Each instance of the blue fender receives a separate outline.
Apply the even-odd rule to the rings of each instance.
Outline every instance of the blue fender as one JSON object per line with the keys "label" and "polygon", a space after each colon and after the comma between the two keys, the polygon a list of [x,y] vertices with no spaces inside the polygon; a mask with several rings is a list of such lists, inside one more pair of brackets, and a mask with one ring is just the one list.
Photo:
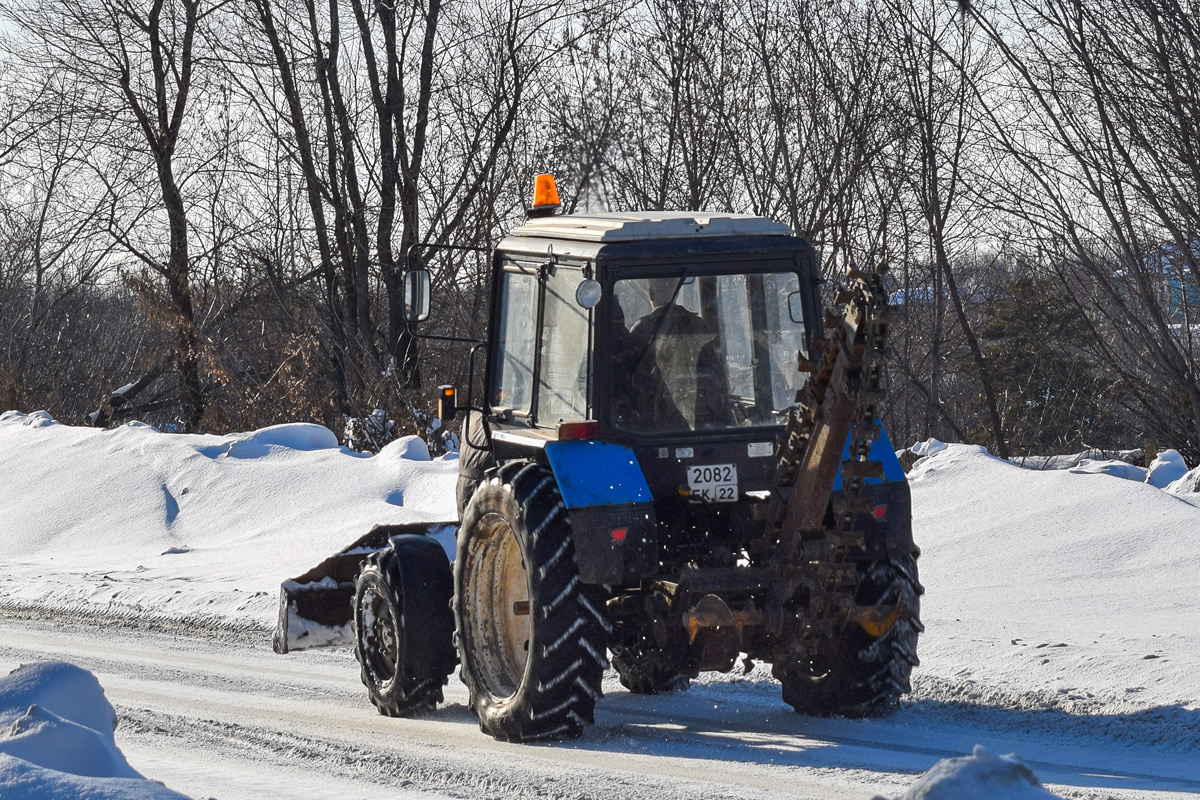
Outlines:
{"label": "blue fender", "polygon": [[[880,421],[876,419],[876,424],[880,425],[880,436],[872,443],[868,458],[882,463],[885,477],[882,481],[877,478],[869,477],[864,479],[864,484],[879,484],[887,482],[902,482],[906,480],[905,474],[891,442]],[[843,461],[850,459],[850,447],[853,431],[847,437],[842,456]],[[834,482],[833,491],[840,491],[842,487],[841,465]]]}
{"label": "blue fender", "polygon": [[547,442],[545,452],[567,509],[607,505],[620,505],[653,501],[652,495],[633,450],[624,446],[593,440]]}
{"label": "blue fender", "polygon": [[580,576],[585,583],[598,584],[629,582],[653,573],[657,566],[657,533],[652,494],[633,450],[624,446],[593,440],[547,442],[545,452],[570,518]]}
{"label": "blue fender", "polygon": [[[882,518],[870,513],[859,514],[855,524],[864,536],[867,557],[873,559],[909,557],[916,550],[912,534],[911,492],[904,471],[887,434],[881,427],[881,435],[872,444],[869,453],[869,460],[880,461],[883,467],[884,479],[872,477],[864,478],[863,497],[884,511]],[[837,493],[843,488],[840,467],[832,490]],[[848,438],[842,454],[843,461],[850,457],[850,438]]]}

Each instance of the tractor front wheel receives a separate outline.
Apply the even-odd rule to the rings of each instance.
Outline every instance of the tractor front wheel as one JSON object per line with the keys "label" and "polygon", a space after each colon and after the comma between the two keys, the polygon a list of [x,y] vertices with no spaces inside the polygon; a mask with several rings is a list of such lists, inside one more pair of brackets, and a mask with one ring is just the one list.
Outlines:
{"label": "tractor front wheel", "polygon": [[[370,555],[361,568],[355,586],[353,627],[356,657],[361,667],[361,677],[373,705],[385,716],[408,717],[432,711],[443,698],[443,686],[452,667],[451,633],[448,618],[448,584],[440,594],[432,582],[411,589],[434,593],[434,597],[409,598],[407,607],[398,555],[391,547]],[[430,540],[432,547],[441,548]]]}

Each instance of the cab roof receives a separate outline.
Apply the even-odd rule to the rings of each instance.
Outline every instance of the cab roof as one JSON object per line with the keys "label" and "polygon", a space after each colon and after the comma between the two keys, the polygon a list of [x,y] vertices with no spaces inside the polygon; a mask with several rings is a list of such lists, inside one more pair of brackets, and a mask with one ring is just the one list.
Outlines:
{"label": "cab roof", "polygon": [[759,216],[710,212],[676,211],[640,211],[636,212],[606,213],[535,217],[510,231],[509,236],[602,243],[705,237],[792,236],[792,231],[787,226]]}

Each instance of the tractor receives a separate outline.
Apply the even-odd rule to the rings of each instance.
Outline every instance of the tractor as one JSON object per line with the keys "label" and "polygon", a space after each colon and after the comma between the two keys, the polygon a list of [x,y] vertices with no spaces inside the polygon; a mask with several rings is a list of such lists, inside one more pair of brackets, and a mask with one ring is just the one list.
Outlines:
{"label": "tractor", "polygon": [[[457,519],[438,524],[379,526],[313,570],[283,584],[274,648],[279,652],[351,640],[371,702],[386,716],[412,716],[435,708],[456,665],[482,730],[503,741],[575,738],[592,722],[608,664],[630,692],[652,694],[683,690],[700,672],[768,662],[787,703],[803,714],[861,716],[887,712],[908,689],[921,625],[909,487],[882,425],[884,353],[890,316],[882,271],[849,270],[837,285],[833,310],[823,310],[817,252],[785,225],[754,216],[691,211],[559,215],[552,179],[540,175],[532,210],[491,253],[490,313],[481,393],[439,387],[439,417],[462,419]],[[430,315],[431,273],[415,268],[404,275],[408,319],[417,326]],[[453,561],[436,535],[453,536]]]}

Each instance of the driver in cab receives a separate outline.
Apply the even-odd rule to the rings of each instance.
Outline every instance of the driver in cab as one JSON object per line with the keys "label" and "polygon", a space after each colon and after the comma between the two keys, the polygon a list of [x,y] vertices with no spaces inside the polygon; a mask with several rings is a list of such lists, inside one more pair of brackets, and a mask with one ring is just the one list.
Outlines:
{"label": "driver in cab", "polygon": [[633,325],[624,344],[625,353],[633,355],[627,364],[631,378],[633,398],[641,428],[660,430],[680,430],[731,426],[735,424],[729,397],[729,387],[715,326],[678,302],[678,294],[684,283],[684,278],[649,279],[646,284],[651,310]]}

